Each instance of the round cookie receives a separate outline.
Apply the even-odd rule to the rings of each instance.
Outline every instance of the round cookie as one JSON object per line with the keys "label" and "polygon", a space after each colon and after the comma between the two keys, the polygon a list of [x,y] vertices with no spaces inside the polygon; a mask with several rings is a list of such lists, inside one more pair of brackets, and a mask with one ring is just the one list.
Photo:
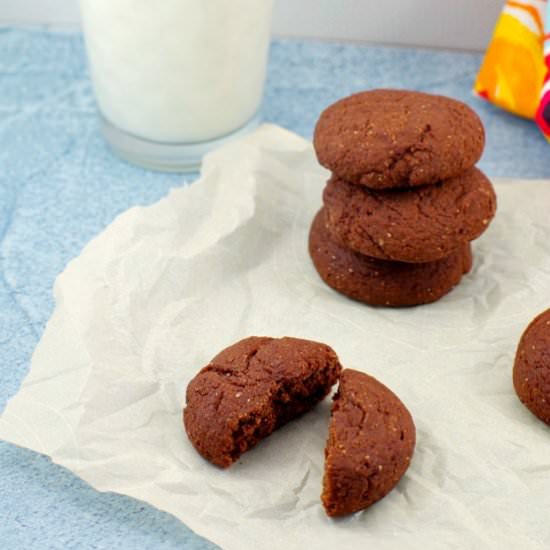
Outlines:
{"label": "round cookie", "polygon": [[412,91],[382,89],[358,93],[337,101],[322,113],[317,123],[314,134],[314,146],[319,162],[341,178],[351,182],[377,189],[405,187],[436,183],[441,180],[451,178],[472,167],[480,158],[484,147],[485,139],[483,126],[477,114],[465,104],[447,97]]}
{"label": "round cookie", "polygon": [[437,184],[404,190],[377,191],[349,183],[334,176],[328,182],[323,193],[327,227],[333,239],[342,246],[375,258],[415,263],[434,261],[448,256],[456,249],[479,236],[486,229],[496,210],[496,198],[492,185],[482,172],[474,167],[458,176]]}
{"label": "round cookie", "polygon": [[457,249],[449,256],[438,261],[418,264],[380,260],[371,258],[341,247],[331,240],[324,222],[324,213],[322,209],[316,216],[311,227],[309,237],[309,252],[315,267],[321,278],[329,286],[341,293],[356,300],[372,305],[397,307],[418,305],[434,302],[449,292],[471,268],[472,262],[471,248],[469,243]]}
{"label": "round cookie", "polygon": [[288,337],[277,339],[265,337],[249,337],[223,350],[190,381],[186,393],[186,406],[183,412],[184,426],[190,440],[197,451],[207,460],[220,467],[228,467],[244,453],[281,426],[311,409],[326,396],[339,377],[341,366],[334,351],[327,345],[312,341]]}
{"label": "round cookie", "polygon": [[513,382],[515,390],[520,400],[533,414],[546,423],[550,425],[550,309],[539,315],[528,325],[521,338],[517,349],[513,371]]}
{"label": "round cookie", "polygon": [[407,470],[415,447],[416,434],[414,422],[408,410],[396,395],[372,376],[350,369],[344,369],[341,374],[338,391],[334,398],[329,429],[329,435],[325,451],[325,469],[321,499],[328,516],[339,516],[352,513],[366,508],[382,498],[392,490]]}

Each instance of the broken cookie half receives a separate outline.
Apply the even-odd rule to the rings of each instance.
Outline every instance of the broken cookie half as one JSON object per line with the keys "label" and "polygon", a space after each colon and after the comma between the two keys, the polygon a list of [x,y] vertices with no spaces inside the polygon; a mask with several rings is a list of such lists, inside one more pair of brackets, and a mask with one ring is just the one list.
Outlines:
{"label": "broken cookie half", "polygon": [[326,396],[339,377],[342,368],[334,351],[327,345],[307,340],[287,337],[278,339],[266,337],[249,337],[223,350],[188,384],[186,395],[187,403],[183,413],[184,426],[190,440],[198,452],[208,461],[223,468],[229,467],[244,453],[281,426],[311,409]]}
{"label": "broken cookie half", "polygon": [[187,403],[183,413],[184,425],[189,438],[196,450],[208,461],[223,468],[229,467],[244,453],[281,426],[311,409],[329,393],[333,385],[340,379],[338,391],[334,398],[325,455],[325,471],[321,499],[328,516],[346,515],[366,508],[390,492],[408,468],[415,447],[415,427],[410,413],[396,395],[375,379],[361,372],[342,368],[335,352],[327,345],[312,341],[288,337],[277,339],[266,337],[251,337],[240,341],[222,351],[192,379],[187,388]]}
{"label": "broken cookie half", "polygon": [[374,378],[361,372],[345,368],[341,373],[339,388],[334,398],[329,429],[329,435],[325,451],[325,470],[321,500],[328,516],[340,516],[364,509],[382,498],[393,489],[408,468],[415,446],[415,427],[410,413],[397,396]]}

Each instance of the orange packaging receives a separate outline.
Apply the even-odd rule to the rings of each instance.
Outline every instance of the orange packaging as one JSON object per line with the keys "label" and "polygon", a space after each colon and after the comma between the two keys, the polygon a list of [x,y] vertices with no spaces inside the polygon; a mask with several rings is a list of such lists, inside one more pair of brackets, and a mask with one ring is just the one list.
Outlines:
{"label": "orange packaging", "polygon": [[[475,94],[515,114],[532,119],[536,119],[546,136],[550,139],[550,98],[544,98],[545,88],[544,84],[548,79],[548,67],[546,63],[550,58],[545,59],[545,21],[549,7],[546,0],[508,0],[497,22],[491,42],[488,48],[474,86]],[[548,112],[545,117],[544,103],[548,104]]]}

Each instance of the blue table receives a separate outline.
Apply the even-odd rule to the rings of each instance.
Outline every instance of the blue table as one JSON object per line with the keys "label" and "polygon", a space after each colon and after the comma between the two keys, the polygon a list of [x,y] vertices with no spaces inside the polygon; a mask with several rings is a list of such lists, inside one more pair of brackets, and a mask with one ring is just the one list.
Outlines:
{"label": "blue table", "polygon": [[[53,308],[52,287],[55,277],[89,240],[126,209],[137,204],[149,204],[161,198],[172,187],[182,185],[194,178],[143,171],[113,157],[100,137],[80,33],[53,33],[42,29],[0,28],[0,343],[0,412],[19,386],[29,368],[31,356]],[[317,42],[276,40],[272,46],[268,83],[263,112],[264,118],[309,137],[320,111],[331,102],[354,91],[372,87],[407,87],[450,95],[466,101],[480,113],[487,130],[487,150],[480,165],[489,175],[550,178],[550,148],[531,122],[512,117],[472,97],[470,89],[482,57],[478,54],[399,49]],[[80,549],[95,548],[122,549],[215,548],[212,544],[196,536],[176,519],[139,502],[113,494],[100,494],[43,456],[0,442],[0,547],[7,549]]]}

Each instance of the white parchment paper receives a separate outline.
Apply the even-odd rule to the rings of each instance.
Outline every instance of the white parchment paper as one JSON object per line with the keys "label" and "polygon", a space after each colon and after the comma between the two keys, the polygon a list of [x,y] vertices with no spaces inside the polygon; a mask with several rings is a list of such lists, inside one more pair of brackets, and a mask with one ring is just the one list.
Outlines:
{"label": "white parchment paper", "polygon": [[[116,219],[60,275],[55,286],[56,309],[35,352],[30,373],[0,419],[0,438],[48,455],[101,491],[112,491],[138,498],[174,515],[202,535],[230,550],[329,548],[423,549],[434,548],[549,549],[550,541],[550,430],[519,404],[511,384],[512,361],[519,336],[530,319],[550,305],[550,182],[520,181],[496,182],[499,205],[497,217],[485,235],[475,243],[473,272],[449,295],[434,305],[398,310],[373,308],[345,299],[321,283],[307,255],[307,227],[319,207],[326,174],[316,163],[310,143],[280,128],[266,125],[250,137],[227,146],[207,158],[200,180],[147,208],[133,208]],[[417,426],[417,447],[410,469],[394,491],[368,511],[337,521],[326,519],[319,500],[330,401],[267,439],[226,472],[211,466],[198,456],[185,436],[180,418],[187,381],[222,348],[248,335],[295,336],[323,341],[334,347],[345,366],[368,372],[392,388],[411,410]]]}

